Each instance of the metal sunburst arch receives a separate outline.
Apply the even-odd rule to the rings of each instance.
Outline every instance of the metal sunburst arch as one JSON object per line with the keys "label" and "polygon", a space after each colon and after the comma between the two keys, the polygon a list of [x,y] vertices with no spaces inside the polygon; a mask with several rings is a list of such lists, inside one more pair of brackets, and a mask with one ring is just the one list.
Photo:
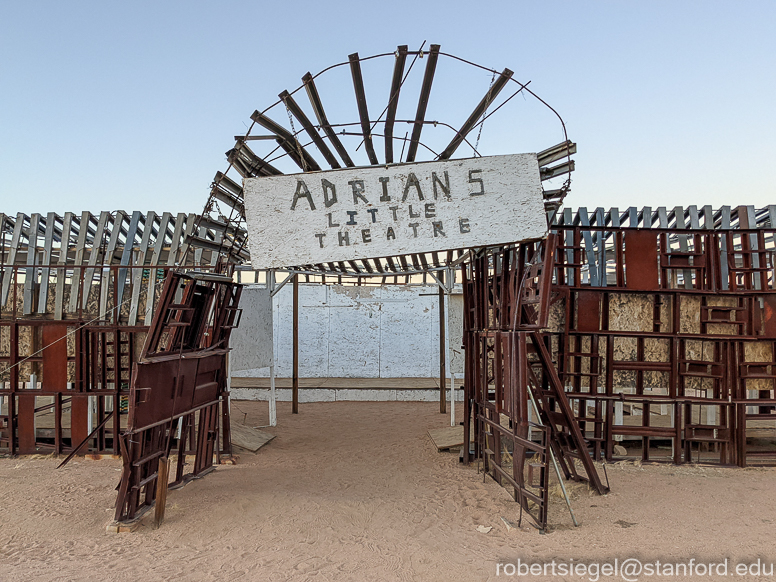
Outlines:
{"label": "metal sunburst arch", "polygon": [[[537,100],[557,117],[565,140],[537,154],[546,208],[550,216],[558,209],[569,190],[576,144],[568,140],[565,124],[558,112],[528,87],[529,83],[518,82],[509,68],[498,71],[441,51],[440,45],[432,44],[424,51],[425,42],[418,50],[412,51],[402,44],[393,52],[361,57],[356,53],[349,55],[348,60],[331,66],[314,75],[308,72],[302,78],[302,85],[291,91],[282,91],[274,104],[251,115],[251,123],[244,135],[235,136],[235,146],[226,153],[229,168],[216,174],[205,209],[193,234],[187,241],[187,248],[207,248],[225,255],[230,263],[244,263],[249,259],[243,190],[240,179],[282,175],[278,165],[291,163],[303,173],[358,166],[354,159],[362,148],[370,166],[387,166],[393,164],[452,159],[463,150],[471,155],[458,157],[481,157],[478,148],[483,124],[521,94]],[[446,60],[457,62],[492,75],[490,86],[462,124],[456,126],[437,119],[428,119],[428,107],[438,65]],[[428,253],[310,265],[289,265],[289,270],[311,274],[360,277],[406,275],[445,269],[462,261],[464,249],[442,253]],[[358,119],[335,123],[328,118],[316,81],[340,67],[349,67]],[[382,97],[387,102],[376,117],[370,114],[361,64],[382,59],[394,59],[390,91]],[[397,118],[398,104],[409,79],[421,81],[414,118]],[[546,188],[544,183],[556,179],[562,182],[559,187]],[[429,138],[445,143],[443,148],[431,148]],[[303,105],[305,94],[312,117],[305,113]],[[359,142],[350,152],[343,142]],[[396,131],[398,127],[407,127],[407,132]],[[425,61],[425,67],[416,67],[421,60]],[[376,147],[382,139],[383,152]],[[288,128],[278,120],[288,120]],[[376,96],[368,102],[378,102]]]}

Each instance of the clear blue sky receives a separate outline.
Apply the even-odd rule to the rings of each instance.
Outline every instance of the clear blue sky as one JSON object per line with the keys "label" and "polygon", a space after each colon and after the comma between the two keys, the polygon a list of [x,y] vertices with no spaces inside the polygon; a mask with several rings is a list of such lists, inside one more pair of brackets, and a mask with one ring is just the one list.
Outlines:
{"label": "clear blue sky", "polygon": [[[507,67],[561,113],[579,150],[569,206],[776,204],[776,114],[776,2],[454,2],[138,2],[5,2],[0,5],[0,213],[98,210],[114,209],[199,212],[215,172],[226,168],[224,153],[233,146],[233,136],[244,132],[252,112],[274,103],[280,90],[297,88],[305,71],[317,72],[357,51],[363,56],[391,51],[401,43],[416,49],[423,40],[442,45],[442,50],[497,69]],[[484,154],[536,151],[562,141],[557,124],[531,102],[519,97],[484,126],[481,143]],[[491,75],[469,71],[457,79],[441,60],[429,106],[430,118],[458,125],[488,87]],[[377,87],[377,96],[370,95],[370,113],[379,113],[386,103],[391,62],[376,71],[364,69],[368,87]],[[354,102],[346,70],[340,95],[336,84],[327,85],[323,103]],[[405,106],[413,112],[418,90],[408,87]]]}

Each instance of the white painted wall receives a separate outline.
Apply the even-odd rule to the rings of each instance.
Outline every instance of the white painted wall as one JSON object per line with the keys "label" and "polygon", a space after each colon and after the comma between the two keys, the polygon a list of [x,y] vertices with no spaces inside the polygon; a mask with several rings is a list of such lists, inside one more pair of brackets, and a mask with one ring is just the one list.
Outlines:
{"label": "white painted wall", "polygon": [[[436,286],[403,287],[399,286],[371,287],[329,286],[300,284],[300,376],[320,378],[334,377],[365,378],[437,377],[439,373],[439,305]],[[292,287],[289,282],[275,297],[273,303],[273,319],[277,377],[292,376]],[[452,373],[463,374],[462,335],[462,295],[447,296],[452,309],[449,314],[450,338]],[[266,377],[270,374],[267,367],[232,372],[234,376]],[[249,335],[240,337],[240,341],[253,341]]]}

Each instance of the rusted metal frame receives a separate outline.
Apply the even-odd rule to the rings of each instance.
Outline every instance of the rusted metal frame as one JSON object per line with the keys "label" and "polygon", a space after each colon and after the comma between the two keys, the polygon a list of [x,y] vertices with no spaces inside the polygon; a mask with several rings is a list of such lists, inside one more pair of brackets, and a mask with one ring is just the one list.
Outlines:
{"label": "rusted metal frame", "polygon": [[421,88],[412,134],[405,161],[408,163],[414,162],[416,156],[429,99],[436,67],[439,55],[440,45],[435,44],[431,44],[430,49],[427,55],[427,61]]}
{"label": "rusted metal frame", "polygon": [[[182,436],[179,442],[179,456],[177,481],[184,482],[190,478],[202,476],[213,469],[212,465],[219,429],[219,407],[222,403],[224,375],[224,358],[227,350],[209,348],[207,357],[214,355],[220,357],[220,372],[214,376],[219,384],[216,400],[202,404],[193,409],[178,411],[173,408],[172,418],[164,418],[140,428],[131,423],[127,434],[121,436],[134,435],[131,440],[140,444],[129,448],[125,456],[132,460],[131,468],[123,472],[122,485],[117,502],[117,519],[125,521],[134,517],[153,503],[158,459],[170,450],[170,443],[177,418],[183,417]],[[183,296],[184,302],[188,302],[202,314],[192,316],[192,336],[185,339],[187,348],[190,357],[197,358],[197,349],[206,343],[201,340],[204,329],[205,316],[212,313],[214,323],[212,329],[215,338],[227,338],[235,318],[240,287],[229,282],[199,275],[190,277],[170,272],[162,295],[169,299],[174,294],[176,285],[171,284],[171,280],[187,280]],[[186,451],[185,443],[187,439],[195,448],[195,459],[194,472],[188,476],[182,476],[182,459]],[[153,365],[157,362],[166,365],[175,364],[176,355],[156,356],[145,365]],[[199,429],[195,443],[193,434],[192,416],[199,409]],[[161,327],[164,321],[158,317],[161,310],[177,307],[169,303],[161,305],[154,322],[155,327]],[[154,346],[149,342],[156,335],[152,329],[144,347],[144,353],[153,353]],[[211,302],[215,296],[220,303],[218,307],[211,309]],[[215,285],[222,285],[222,289],[214,291]],[[146,495],[141,503],[141,491]]]}
{"label": "rusted metal frame", "polygon": [[497,97],[503,88],[513,76],[513,71],[505,68],[495,81],[488,91],[457,132],[455,136],[445,148],[439,156],[440,161],[450,159],[461,144],[476,125],[487,109],[490,105]]}
{"label": "rusted metal frame", "polygon": [[332,169],[338,169],[341,167],[338,161],[319,134],[313,125],[288,91],[284,91],[278,95],[288,110],[296,117],[315,144]]}
{"label": "rusted metal frame", "polygon": [[365,148],[370,164],[375,165],[379,164],[374,148],[371,132],[370,121],[364,88],[359,56],[358,53],[353,53],[348,57],[361,125]]}
{"label": "rusted metal frame", "polygon": [[[549,383],[552,399],[560,409],[560,413],[565,420],[570,432],[570,444],[574,445],[587,475],[587,479],[595,488],[599,494],[605,494],[608,490],[601,481],[588,450],[587,445],[581,432],[552,362],[551,356],[538,332],[530,332],[529,336]],[[552,437],[554,422],[548,415],[547,419],[542,419],[542,424],[550,426],[550,432]],[[541,400],[546,404],[549,400],[541,394],[535,394],[537,402]],[[533,390],[537,392],[537,387],[533,383],[529,383]],[[534,375],[529,365],[528,370],[529,376]],[[551,443],[557,441],[553,437]]]}
{"label": "rusted metal frame", "polygon": [[384,128],[385,152],[385,163],[389,164],[393,163],[393,130],[400,92],[403,81],[403,75],[408,49],[407,45],[400,45],[397,49],[393,72],[392,81]]}
{"label": "rusted metal frame", "polygon": [[345,148],[330,124],[327,118],[312,75],[308,72],[302,79],[304,85],[310,102],[317,119],[320,125],[344,163],[348,167],[354,167],[354,164]]}
{"label": "rusted metal frame", "polygon": [[157,308],[152,321],[148,336],[140,355],[140,359],[146,359],[150,354],[158,351],[159,343],[164,331],[163,318],[167,316],[167,308],[173,301],[178,286],[179,278],[169,274],[166,279],[159,299]]}
{"label": "rusted metal frame", "polygon": [[[488,464],[488,472],[500,485],[502,480],[506,480],[513,489],[515,499],[535,522],[535,526],[541,531],[545,531],[547,524],[549,497],[549,459],[547,447],[547,428],[533,423],[529,424],[542,436],[539,443],[520,437],[510,430],[505,428],[498,422],[498,414],[492,406],[485,405],[482,413],[478,415],[483,427],[488,427],[492,432],[494,440],[500,443],[501,437],[512,441],[513,472],[511,476],[503,467],[499,457],[499,450],[489,450],[485,453],[487,457],[492,457],[494,462]],[[529,490],[524,481],[525,450],[530,450],[538,455],[538,463],[531,463],[541,467],[540,472],[539,495]],[[533,502],[538,507],[538,511],[535,515],[530,508],[529,501]],[[496,419],[491,418],[488,413],[495,415]]]}

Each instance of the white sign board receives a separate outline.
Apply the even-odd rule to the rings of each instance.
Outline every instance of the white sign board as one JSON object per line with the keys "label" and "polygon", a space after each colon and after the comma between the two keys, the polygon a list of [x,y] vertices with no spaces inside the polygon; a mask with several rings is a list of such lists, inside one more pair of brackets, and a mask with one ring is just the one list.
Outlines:
{"label": "white sign board", "polygon": [[247,286],[242,289],[240,300],[240,305],[242,312],[239,326],[233,330],[230,336],[230,345],[232,349],[230,356],[230,374],[238,371],[269,367],[273,362],[273,303],[269,289],[261,287]]}
{"label": "white sign board", "polygon": [[540,238],[547,234],[547,226],[536,154],[516,154],[457,160],[351,168],[310,173],[244,179],[244,192],[252,265],[256,269],[273,268],[428,252],[490,245]]}

